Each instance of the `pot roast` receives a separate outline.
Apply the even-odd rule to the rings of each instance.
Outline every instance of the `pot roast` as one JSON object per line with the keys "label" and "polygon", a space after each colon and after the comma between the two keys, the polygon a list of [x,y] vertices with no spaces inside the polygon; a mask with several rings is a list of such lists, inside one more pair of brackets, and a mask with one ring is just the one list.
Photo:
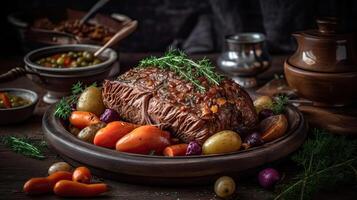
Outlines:
{"label": "pot roast", "polygon": [[176,137],[185,142],[189,142],[194,140],[202,144],[208,137],[221,130],[240,130],[253,128],[257,122],[257,116],[251,99],[245,90],[231,80],[223,79],[219,85],[210,84],[203,76],[197,79],[206,88],[205,92],[197,91],[194,85],[190,82],[182,78],[172,71],[153,67],[146,68],[134,68],[122,75],[113,81],[105,80],[103,84],[103,100],[106,107],[116,110],[123,119],[129,122],[142,125],[147,124],[157,125],[169,131]]}

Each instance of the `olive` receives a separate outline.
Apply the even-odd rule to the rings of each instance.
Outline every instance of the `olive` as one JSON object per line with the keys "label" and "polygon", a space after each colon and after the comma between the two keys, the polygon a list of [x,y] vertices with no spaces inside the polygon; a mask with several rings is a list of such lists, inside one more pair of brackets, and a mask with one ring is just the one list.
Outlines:
{"label": "olive", "polygon": [[72,67],[78,67],[78,65],[76,61],[72,61],[70,65]]}
{"label": "olive", "polygon": [[218,178],[215,183],[214,188],[214,192],[215,190],[216,195],[222,198],[226,198],[230,196],[235,192],[236,186],[235,182],[231,177],[225,176],[221,176],[223,177]]}
{"label": "olive", "polygon": [[66,171],[70,172],[72,169],[72,168],[68,163],[64,162],[57,162],[53,164],[49,167],[48,172],[49,176],[50,175],[58,171]]}
{"label": "olive", "polygon": [[59,65],[63,65],[64,63],[64,59],[65,58],[61,57],[57,59],[56,63]]}
{"label": "olive", "polygon": [[101,60],[96,58],[95,60],[94,58],[93,65],[100,64],[101,62]]}
{"label": "olive", "polygon": [[104,112],[105,108],[102,98],[101,90],[99,88],[91,86],[91,87],[86,88],[80,96],[77,103],[77,110],[80,111],[84,111],[91,112],[99,116]]}
{"label": "olive", "polygon": [[82,61],[80,64],[81,67],[89,66],[87,62],[86,61]]}
{"label": "olive", "polygon": [[83,57],[78,57],[76,61],[77,61],[78,64],[80,64],[84,61]]}
{"label": "olive", "polygon": [[202,147],[202,151],[204,155],[210,154],[214,154],[227,153],[237,151],[240,149],[242,141],[238,133],[229,130],[225,130],[220,132],[219,132],[209,137],[204,143]]}
{"label": "olive", "polygon": [[94,124],[86,127],[80,131],[77,137],[83,141],[90,142],[88,143],[93,143],[94,138],[98,130],[104,127],[105,127],[105,123],[100,123]]}
{"label": "olive", "polygon": [[92,61],[94,56],[92,56],[94,55],[88,52],[83,52],[83,56],[86,61]]}

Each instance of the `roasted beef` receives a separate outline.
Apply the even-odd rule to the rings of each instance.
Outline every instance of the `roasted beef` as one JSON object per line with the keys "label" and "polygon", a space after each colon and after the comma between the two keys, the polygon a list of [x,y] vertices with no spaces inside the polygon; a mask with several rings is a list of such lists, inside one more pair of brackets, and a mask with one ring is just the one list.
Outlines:
{"label": "roasted beef", "polygon": [[103,86],[103,96],[104,104],[109,108],[116,110],[123,119],[129,122],[140,124],[152,124],[168,130],[176,137],[186,142],[195,140],[202,144],[208,137],[217,132],[223,130],[235,130],[250,129],[254,127],[258,121],[256,113],[251,99],[245,90],[231,80],[225,79],[218,85],[212,85],[203,77],[199,78],[200,83],[206,88],[206,92],[198,92],[192,83],[185,80],[180,77],[172,71],[151,67],[146,68],[135,68],[118,77],[117,80],[111,81],[105,80]]}

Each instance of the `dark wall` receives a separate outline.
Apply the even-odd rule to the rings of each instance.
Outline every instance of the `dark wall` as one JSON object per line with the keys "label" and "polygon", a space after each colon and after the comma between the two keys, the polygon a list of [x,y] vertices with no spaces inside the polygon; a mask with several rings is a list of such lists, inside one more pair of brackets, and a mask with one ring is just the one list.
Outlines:
{"label": "dark wall", "polygon": [[[345,30],[356,31],[357,25],[354,21],[357,17],[357,1],[349,0],[343,1],[329,0],[206,0],[112,0],[100,12],[105,13],[121,13],[139,21],[139,27],[136,32],[124,41],[121,45],[121,50],[129,52],[141,52],[164,51],[170,46],[181,48],[191,53],[202,52],[220,52],[224,45],[224,35],[242,32],[262,32],[267,35],[269,51],[274,52],[291,52],[295,47],[295,42],[290,33],[296,31],[315,27],[314,19],[319,16],[338,16]],[[2,55],[8,55],[21,54],[21,47],[13,27],[7,22],[6,17],[9,13],[20,11],[24,12],[31,11],[38,8],[43,9],[55,8],[59,10],[66,8],[71,8],[86,11],[97,1],[90,0],[5,0],[1,9],[1,25],[0,50]]]}

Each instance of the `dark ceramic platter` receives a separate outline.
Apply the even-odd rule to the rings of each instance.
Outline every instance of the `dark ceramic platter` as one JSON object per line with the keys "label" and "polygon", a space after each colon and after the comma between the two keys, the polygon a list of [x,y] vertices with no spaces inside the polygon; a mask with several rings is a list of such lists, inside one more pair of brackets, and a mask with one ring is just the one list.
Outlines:
{"label": "dark ceramic platter", "polygon": [[124,153],[113,150],[100,147],[81,141],[67,131],[60,120],[54,116],[55,106],[53,105],[48,109],[43,118],[43,128],[46,139],[50,145],[63,159],[76,166],[81,165],[85,165],[92,169],[94,174],[99,176],[126,182],[145,184],[180,185],[181,184],[206,184],[221,175],[229,175],[234,176],[253,169],[264,164],[280,159],[297,150],[304,141],[307,133],[307,125],[302,115],[295,107],[289,106],[287,109],[287,114],[289,121],[289,130],[284,136],[274,141],[267,143],[262,146],[228,154],[205,156],[197,156],[169,158],[161,156],[153,156]]}

